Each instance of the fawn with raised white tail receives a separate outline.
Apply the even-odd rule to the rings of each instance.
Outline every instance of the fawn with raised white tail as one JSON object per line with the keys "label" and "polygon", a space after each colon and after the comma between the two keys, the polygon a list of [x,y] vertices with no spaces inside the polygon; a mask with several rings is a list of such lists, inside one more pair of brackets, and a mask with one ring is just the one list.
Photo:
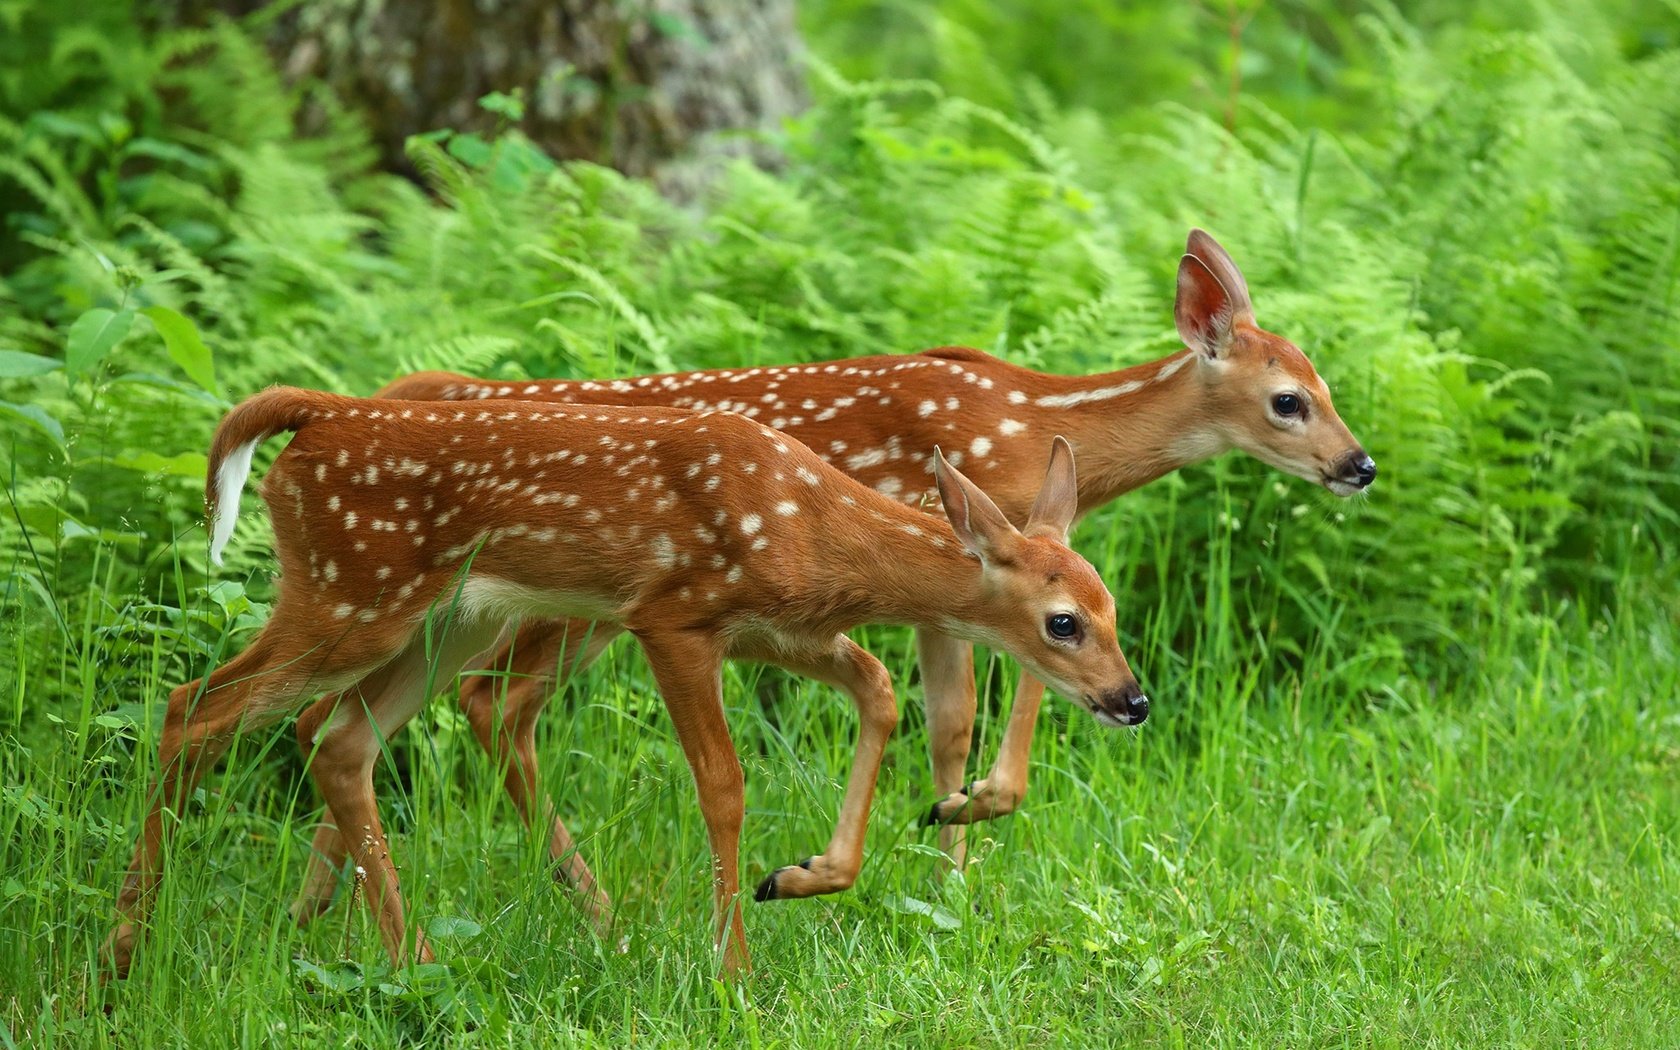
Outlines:
{"label": "fawn with raised white tail", "polygon": [[[603,381],[497,381],[426,372],[395,381],[382,394],[407,399],[473,400],[511,398],[568,403],[659,405],[736,411],[799,438],[830,463],[889,497],[916,508],[933,509],[932,447],[951,448],[951,460],[980,478],[1010,521],[1024,523],[1036,494],[1045,436],[1066,434],[1080,458],[1079,514],[1178,468],[1236,448],[1345,497],[1372,482],[1377,468],[1339,418],[1323,381],[1297,346],[1257,327],[1245,279],[1231,257],[1207,233],[1192,230],[1178,271],[1175,322],[1187,349],[1164,359],[1093,377],[1050,375],[1012,365],[976,350],[959,348],[786,367],[753,367]],[[963,785],[976,709],[972,651],[967,642],[924,628],[918,640],[936,792],[929,821],[943,823],[942,844],[961,863],[961,824],[1013,812],[1026,791],[1029,748],[1044,686],[1030,675],[1021,679],[996,763],[985,778]],[[461,702],[478,739],[506,767],[505,785],[523,819],[540,814],[533,731],[558,667],[585,666],[618,631],[605,625],[532,620],[490,664],[511,673],[468,678]],[[579,887],[597,915],[605,903],[560,819],[552,820],[550,834],[557,875]],[[330,829],[316,840],[324,859],[315,866],[294,911],[305,922],[329,902],[342,849],[331,844]]]}
{"label": "fawn with raised white tail", "polygon": [[633,633],[646,653],[695,779],[715,863],[716,936],[727,972],[749,962],[736,896],[744,785],[720,698],[720,661],[734,657],[775,664],[831,684],[851,696],[861,717],[856,755],[833,836],[822,853],[770,873],[759,898],[800,897],[844,889],[856,878],[877,770],[898,713],[886,669],[841,633],[861,623],[907,623],[1007,650],[1045,681],[1115,724],[1142,720],[1148,707],[1116,641],[1113,600],[1093,568],[1064,544],[1078,505],[1073,455],[1066,441],[1053,441],[1042,487],[1020,532],[977,487],[933,453],[933,470],[949,524],[907,508],[835,470],[800,443],[738,414],[660,409],[563,407],[519,402],[467,406],[368,400],[276,387],[237,406],[218,427],[209,456],[212,557],[220,558],[256,445],[282,431],[296,432],[263,481],[282,576],[271,618],[238,657],[171,694],[160,745],[159,772],[105,952],[114,970],[125,973],[162,864],[166,819],[237,732],[282,718],[322,691],[340,691],[335,707],[315,708],[298,724],[313,776],[364,875],[367,898],[392,959],[430,956],[421,937],[411,941],[370,778],[382,742],[512,620],[533,615],[588,618]]}

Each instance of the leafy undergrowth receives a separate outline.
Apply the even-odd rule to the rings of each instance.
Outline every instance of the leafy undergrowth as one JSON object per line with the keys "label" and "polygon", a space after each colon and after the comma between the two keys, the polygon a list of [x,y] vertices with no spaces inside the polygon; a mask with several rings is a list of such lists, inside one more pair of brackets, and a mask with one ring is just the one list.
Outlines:
{"label": "leafy undergrowth", "polygon": [[[1154,683],[1160,717],[1139,731],[1108,731],[1065,706],[1046,713],[1025,812],[977,830],[968,871],[938,884],[934,833],[918,825],[931,796],[915,712],[890,751],[859,885],[836,898],[744,905],[756,972],[732,988],[712,981],[705,837],[681,753],[634,649],[622,646],[558,697],[543,734],[544,772],[589,861],[619,904],[614,935],[595,937],[552,880],[536,839],[522,833],[458,713],[440,702],[408,734],[407,763],[384,779],[412,915],[431,932],[440,962],[393,972],[347,884],[335,908],[299,932],[283,907],[300,880],[311,818],[285,735],[251,742],[194,804],[135,977],[109,990],[96,987],[94,953],[140,801],[125,743],[149,730],[117,720],[55,721],[7,789],[0,825],[14,850],[4,886],[0,963],[12,1031],[36,1045],[241,1044],[285,1038],[352,1044],[622,1045],[626,1043],[815,1046],[922,1042],[1008,1046],[1066,1042],[1165,1045],[1663,1045],[1676,1029],[1676,838],[1680,833],[1680,718],[1654,700],[1680,689],[1673,625],[1615,625],[1564,610],[1534,648],[1526,632],[1498,631],[1474,687],[1440,692],[1420,681],[1326,674],[1346,652],[1314,645],[1304,674],[1277,679],[1218,672],[1217,641],[1202,639]],[[747,766],[749,815],[742,857],[749,880],[825,842],[849,759],[850,725],[827,690],[731,668],[729,716]],[[896,633],[868,638],[907,681],[912,657]],[[994,694],[1009,683],[996,661],[986,668]],[[988,718],[980,749],[994,748],[1001,724]]]}

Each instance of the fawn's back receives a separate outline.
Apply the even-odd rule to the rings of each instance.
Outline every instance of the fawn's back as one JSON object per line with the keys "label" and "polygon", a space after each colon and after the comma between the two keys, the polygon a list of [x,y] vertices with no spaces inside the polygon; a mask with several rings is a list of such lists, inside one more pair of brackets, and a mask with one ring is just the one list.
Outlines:
{"label": "fawn's back", "polygon": [[1053,430],[1030,426],[1032,403],[1052,378],[968,348],[945,348],[913,354],[872,356],[825,364],[711,370],[611,380],[548,380],[498,383],[451,373],[418,373],[392,382],[379,396],[497,403],[506,397],[570,404],[660,406],[736,413],[797,438],[822,459],[895,501],[931,511],[938,506],[931,459],[934,446],[942,446],[949,462],[976,477],[1012,519],[1025,520]]}
{"label": "fawn's back", "polygon": [[739,415],[656,409],[580,409],[512,401],[456,406],[433,402],[365,401],[314,394],[318,401],[263,481],[285,584],[300,585],[327,619],[365,623],[415,620],[440,594],[476,616],[560,615],[623,622],[638,609],[657,603],[688,608],[696,625],[797,602],[808,581],[815,548],[852,518],[911,514],[826,465],[802,445]]}

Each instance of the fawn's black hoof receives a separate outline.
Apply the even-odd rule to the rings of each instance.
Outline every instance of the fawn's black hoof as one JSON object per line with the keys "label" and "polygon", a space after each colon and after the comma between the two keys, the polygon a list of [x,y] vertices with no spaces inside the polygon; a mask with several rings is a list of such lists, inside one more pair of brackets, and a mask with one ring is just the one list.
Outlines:
{"label": "fawn's black hoof", "polygon": [[[943,825],[949,819],[940,817],[940,806],[946,799],[941,799],[932,805],[923,822],[924,827]],[[973,781],[963,785],[959,793],[971,797],[973,793]]]}
{"label": "fawn's black hoof", "polygon": [[763,902],[773,900],[777,898],[776,887],[777,872],[773,872],[759,883],[755,891],[754,898],[756,902]]}

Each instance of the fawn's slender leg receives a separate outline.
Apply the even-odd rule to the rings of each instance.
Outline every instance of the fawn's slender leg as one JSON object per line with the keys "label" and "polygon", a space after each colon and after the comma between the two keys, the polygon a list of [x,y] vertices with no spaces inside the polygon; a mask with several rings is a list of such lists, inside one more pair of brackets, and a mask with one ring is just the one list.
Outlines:
{"label": "fawn's slender leg", "polygon": [[869,811],[886,745],[897,722],[897,708],[889,673],[875,657],[841,634],[828,652],[800,658],[774,653],[754,653],[750,658],[778,665],[837,687],[851,697],[859,713],[859,733],[854,760],[834,831],[825,852],[771,873],[757,888],[756,900],[805,897],[847,889],[853,884],[861,867]]}
{"label": "fawn's slender leg", "polygon": [[1030,752],[1037,717],[1045,690],[1044,684],[1023,671],[996,760],[987,777],[972,782],[936,802],[929,816],[929,822],[961,825],[1006,815],[1015,811],[1027,788]]}
{"label": "fawn's slender leg", "polygon": [[722,656],[715,638],[699,631],[638,631],[637,635],[650,663],[692,772],[713,855],[715,921],[714,944],[721,952],[721,971],[728,977],[751,968],[739,902],[739,840],[744,817],[744,786],[742,770],[723,713],[720,670]]}
{"label": "fawn's slender leg", "polygon": [[[972,645],[926,629],[916,631],[935,793],[942,796],[958,791],[963,783],[977,709]],[[940,829],[940,845],[960,870],[966,854],[965,830],[961,825],[949,824]]]}
{"label": "fawn's slender leg", "polygon": [[[557,666],[565,678],[588,667],[623,630],[620,625],[544,619],[521,626],[513,642],[472,665],[505,673],[470,675],[462,680],[460,703],[478,742],[504,770],[504,785],[522,820],[529,826],[540,798],[534,736],[537,721],[550,695]],[[323,815],[315,833],[305,882],[291,908],[294,920],[304,926],[329,907],[348,850],[329,811]],[[550,824],[549,849],[556,878],[573,891],[573,897],[598,932],[607,933],[611,919],[611,901],[599,886],[561,819],[549,806],[542,809]],[[331,710],[333,697],[316,705]]]}
{"label": "fawn's slender leg", "polygon": [[557,672],[562,682],[588,668],[625,629],[619,624],[555,620],[522,625],[514,641],[493,664],[511,672],[505,677],[474,675],[463,682],[461,705],[482,747],[504,771],[504,787],[524,823],[529,827],[539,820],[549,826],[549,850],[555,878],[573,891],[573,898],[600,934],[610,929],[611,901],[598,885],[554,805],[541,794],[535,740],[537,722],[553,692]]}
{"label": "fawn's slender leg", "polygon": [[149,805],[117,903],[118,920],[101,952],[116,977],[128,974],[139,924],[144,922],[162,873],[165,847],[177,821],[165,819],[165,809],[179,814],[191,790],[242,730],[258,729],[287,715],[317,689],[334,688],[380,665],[401,642],[370,634],[316,644],[295,624],[313,621],[313,611],[288,604],[283,596],[268,624],[245,650],[204,678],[172,690],[160,739],[157,772],[148,792]]}
{"label": "fawn's slender leg", "polygon": [[[498,621],[483,621],[475,623],[456,623],[434,633],[435,645],[426,646],[424,632],[417,634],[403,652],[342,693],[337,708],[318,719],[319,708],[311,708],[299,728],[299,739],[313,755],[309,770],[338,827],[350,831],[344,840],[364,882],[366,900],[376,919],[392,962],[401,964],[408,955],[403,903],[396,871],[378,813],[371,775],[384,742],[416,714],[440,682],[451,681],[470,658],[484,650],[501,627]],[[417,930],[413,946],[419,962],[432,958],[422,936]]]}

